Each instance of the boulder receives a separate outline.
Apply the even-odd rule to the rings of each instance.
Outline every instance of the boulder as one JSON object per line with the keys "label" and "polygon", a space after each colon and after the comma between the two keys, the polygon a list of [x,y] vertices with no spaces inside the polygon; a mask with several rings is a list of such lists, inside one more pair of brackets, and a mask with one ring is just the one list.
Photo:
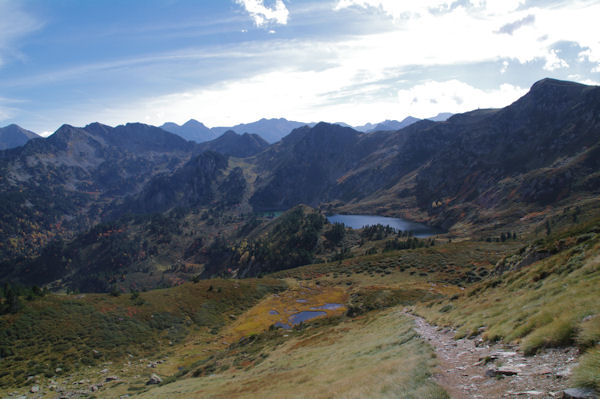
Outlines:
{"label": "boulder", "polygon": [[570,388],[563,391],[562,399],[594,399],[599,398],[593,390],[581,388]]}
{"label": "boulder", "polygon": [[153,373],[150,378],[146,383],[146,385],[151,385],[158,384],[162,383],[162,378],[161,378],[156,374]]}
{"label": "boulder", "polygon": [[503,366],[496,369],[488,369],[485,374],[488,377],[495,377],[500,375],[507,376],[511,376],[519,374],[521,371],[519,368],[507,366]]}
{"label": "boulder", "polygon": [[38,385],[34,385],[30,388],[30,392],[32,393],[36,393],[40,391],[40,387]]}

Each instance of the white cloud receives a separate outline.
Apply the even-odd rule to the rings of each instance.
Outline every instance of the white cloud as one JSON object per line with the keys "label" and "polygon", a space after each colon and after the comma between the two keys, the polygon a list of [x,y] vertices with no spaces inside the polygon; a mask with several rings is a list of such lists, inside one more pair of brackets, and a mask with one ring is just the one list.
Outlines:
{"label": "white cloud", "polygon": [[595,80],[583,78],[581,75],[577,74],[570,74],[572,75],[568,75],[568,79],[574,81],[576,81],[583,84],[593,86],[599,86],[600,82]]}
{"label": "white cloud", "polygon": [[15,44],[20,38],[42,27],[42,23],[29,14],[19,8],[19,2],[0,1],[0,32],[0,66],[5,63],[6,57],[14,57],[19,58],[23,56],[18,52],[18,48]]}
{"label": "white cloud", "polygon": [[156,97],[136,104],[120,105],[94,113],[94,119],[70,122],[76,124],[83,125],[95,120],[114,125],[133,120],[139,120],[150,124],[159,125],[167,121],[182,123],[191,118],[200,120],[209,126],[227,126],[256,120],[261,117],[271,118],[280,117],[307,122],[318,121],[336,122],[341,121],[355,125],[392,118],[401,119],[409,115],[423,118],[433,116],[440,112],[463,112],[478,108],[501,107],[508,105],[525,93],[526,89],[506,84],[495,90],[481,90],[458,80],[422,82],[411,88],[394,92],[387,96],[380,96],[378,91],[386,86],[375,83],[359,88],[346,86],[355,76],[342,68],[333,68],[325,71],[280,71],[263,74],[247,79],[227,82],[202,89]]}
{"label": "white cloud", "polygon": [[410,2],[394,0],[339,0],[335,7],[336,10],[356,6],[354,7],[373,8],[378,9],[397,19],[405,17],[416,17],[423,16],[430,13],[433,10],[448,9],[453,2],[452,0],[447,1],[433,0],[421,0],[417,2]]}
{"label": "white cloud", "polygon": [[272,8],[265,6],[263,0],[236,0],[237,3],[243,6],[253,19],[257,27],[258,26],[262,26],[268,23],[273,23],[285,25],[288,22],[289,12],[283,1],[284,0],[276,0],[274,5]]}
{"label": "white cloud", "polygon": [[564,60],[559,57],[557,51],[553,49],[551,49],[548,54],[546,58],[546,62],[544,66],[544,69],[551,72],[561,68],[568,68],[569,64]]}
{"label": "white cloud", "polygon": [[11,117],[11,113],[9,109],[4,107],[0,105],[0,121],[3,121],[8,119]]}
{"label": "white cloud", "polygon": [[17,109],[13,105],[23,103],[23,101],[15,99],[0,97],[0,123],[11,118],[17,113]]}
{"label": "white cloud", "polygon": [[[499,107],[507,105],[525,92],[520,86],[504,85],[494,90],[481,90],[476,87],[478,76],[462,81],[431,75],[430,80],[417,82],[410,89],[405,86],[408,73],[420,70],[442,71],[446,68],[488,62],[499,66],[497,75],[519,69],[518,63],[535,65],[535,73],[541,73],[541,66],[564,75],[572,58],[564,59],[554,48],[558,41],[575,42],[583,49],[578,56],[581,62],[596,63],[596,71],[600,71],[600,41],[588,32],[595,30],[600,3],[575,0],[550,7],[524,8],[522,0],[472,0],[465,2],[434,0],[411,2],[396,0],[337,0],[336,9],[354,7],[391,16],[383,22],[377,17],[364,19],[378,25],[365,30],[369,35],[353,29],[354,35],[337,35],[338,30],[332,28],[332,34],[304,39],[301,35],[291,40],[279,39],[275,36],[266,41],[248,39],[240,43],[184,49],[177,51],[81,65],[5,82],[7,86],[40,85],[50,82],[92,78],[107,71],[153,71],[176,70],[189,77],[188,91],[179,93],[170,86],[172,92],[140,100],[129,98],[120,103],[111,99],[93,99],[87,104],[76,104],[53,110],[53,114],[77,118],[60,122],[83,125],[96,120],[113,125],[136,120],[159,125],[166,121],[184,122],[193,117],[211,126],[253,121],[261,117],[283,117],[305,121],[343,121],[354,124],[408,116],[429,117],[440,112],[462,112],[481,107]],[[289,13],[283,1],[236,0],[265,31],[277,29],[274,24],[287,24]],[[194,79],[204,82],[200,66],[205,63],[215,66],[211,84],[195,87]],[[511,34],[498,34],[503,29]]]}
{"label": "white cloud", "polygon": [[509,105],[527,92],[527,90],[510,84],[502,84],[498,89],[486,91],[457,80],[450,80],[445,82],[429,81],[417,85],[409,89],[398,91],[398,98],[399,108],[406,110],[408,114],[423,118],[434,115],[440,111],[458,113],[480,108],[499,108]]}
{"label": "white cloud", "polygon": [[395,31],[379,35],[363,36],[358,46],[365,49],[372,48],[370,60],[377,59],[378,63],[395,61],[397,65],[446,65],[495,61],[508,58],[517,60],[522,64],[537,60],[545,61],[545,69],[550,71],[568,67],[568,63],[559,57],[552,47],[555,43],[564,41],[575,42],[586,51],[579,56],[600,65],[600,42],[595,35],[589,35],[597,26],[597,17],[600,13],[600,2],[577,0],[547,7],[524,7],[525,0],[471,0],[458,6],[451,0],[427,0],[416,2],[389,0],[338,0],[334,9],[353,7],[377,10],[393,17],[398,27]]}
{"label": "white cloud", "polygon": [[472,12],[484,15],[492,15],[503,14],[514,11],[526,1],[522,0],[470,0],[465,2],[461,5],[455,5],[455,0],[422,0],[415,2],[392,0],[338,0],[335,9],[341,9],[351,7],[358,7],[379,9],[398,20],[409,18],[416,18],[448,12],[457,8],[470,8]]}

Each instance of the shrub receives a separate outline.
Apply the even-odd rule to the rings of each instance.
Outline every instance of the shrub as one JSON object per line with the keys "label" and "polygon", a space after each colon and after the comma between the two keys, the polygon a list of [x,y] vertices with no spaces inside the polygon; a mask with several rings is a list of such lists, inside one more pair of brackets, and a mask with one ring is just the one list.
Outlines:
{"label": "shrub", "polygon": [[575,323],[571,318],[565,317],[555,319],[550,323],[536,330],[525,338],[522,347],[526,355],[533,355],[540,349],[544,347],[557,347],[566,346],[573,343],[573,341],[575,334]]}
{"label": "shrub", "polygon": [[571,379],[575,386],[594,389],[600,392],[600,346],[597,346],[583,355],[580,359],[579,364],[574,371]]}
{"label": "shrub", "polygon": [[600,342],[600,315],[596,315],[581,323],[579,331],[576,338],[577,343],[582,347],[589,347],[594,345]]}

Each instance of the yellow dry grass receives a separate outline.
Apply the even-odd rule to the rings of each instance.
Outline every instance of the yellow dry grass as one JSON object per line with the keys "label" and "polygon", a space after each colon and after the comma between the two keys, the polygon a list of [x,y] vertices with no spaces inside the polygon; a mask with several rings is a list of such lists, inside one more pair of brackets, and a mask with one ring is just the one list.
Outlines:
{"label": "yellow dry grass", "polygon": [[191,378],[174,382],[140,394],[140,398],[304,398],[447,398],[447,394],[431,381],[429,372],[435,361],[430,348],[412,330],[412,321],[402,315],[399,307],[369,315],[360,319],[346,320],[334,327],[318,328],[308,331],[289,331],[281,332],[286,341],[267,355],[262,363],[247,369],[229,369],[199,378]]}
{"label": "yellow dry grass", "polygon": [[[272,325],[278,322],[286,324],[288,319],[291,315],[330,303],[345,305],[348,299],[348,295],[343,288],[335,287],[322,287],[306,284],[297,284],[297,286],[279,294],[271,295],[238,318],[235,322],[228,326],[223,332],[224,342],[233,343],[246,336],[260,333],[266,330]],[[346,306],[331,310],[322,309],[327,315],[321,317],[342,315],[346,310]]]}

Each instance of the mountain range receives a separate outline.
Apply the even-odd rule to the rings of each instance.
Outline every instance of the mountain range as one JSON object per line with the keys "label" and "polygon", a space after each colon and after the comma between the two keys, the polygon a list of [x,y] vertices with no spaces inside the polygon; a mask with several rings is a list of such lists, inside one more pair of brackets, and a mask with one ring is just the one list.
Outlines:
{"label": "mountain range", "polygon": [[265,140],[269,143],[273,143],[278,141],[283,137],[290,133],[293,129],[306,125],[301,122],[289,121],[283,118],[275,119],[267,119],[263,118],[258,121],[246,124],[239,124],[232,127],[214,127],[209,129],[203,124],[193,119],[180,126],[172,122],[168,122],[162,125],[161,128],[172,133],[179,135],[187,140],[191,140],[200,143],[212,140],[219,137],[228,131],[232,131],[239,134],[247,133],[261,136]]}
{"label": "mountain range", "polygon": [[355,126],[355,130],[367,133],[371,133],[377,131],[394,130],[398,130],[408,126],[420,120],[420,119],[409,116],[401,121],[393,120],[388,120],[375,124],[369,123],[365,125],[356,127]]}
{"label": "mountain range", "polygon": [[[65,125],[46,140],[33,140],[21,147],[0,152],[1,190],[0,250],[5,263],[0,269],[0,275],[27,277],[17,270],[32,270],[31,260],[38,270],[49,270],[42,259],[71,259],[59,253],[38,257],[45,246],[59,239],[77,244],[78,252],[96,255],[82,259],[80,264],[111,263],[108,280],[117,273],[140,277],[140,271],[151,272],[158,265],[148,253],[161,254],[159,264],[195,258],[198,252],[224,254],[208,236],[242,241],[249,214],[260,212],[285,211],[303,203],[325,211],[405,217],[437,226],[454,234],[461,230],[482,235],[497,228],[499,214],[503,225],[518,230],[526,219],[531,226],[542,222],[538,214],[576,201],[582,205],[600,194],[600,124],[597,111],[600,107],[600,88],[548,79],[537,82],[525,96],[503,109],[485,109],[454,115],[444,122],[421,120],[399,130],[384,130],[366,134],[335,124],[322,123],[297,128],[271,146],[257,135],[228,132],[218,138],[198,145],[154,126],[130,124],[114,128],[96,123],[80,128]],[[102,223],[102,232],[133,233],[130,250],[118,252],[110,240],[104,256],[82,247],[96,245],[92,239],[76,238]],[[34,281],[48,284],[49,276],[42,272]],[[136,246],[145,242],[155,250],[141,249]],[[162,215],[158,226],[151,215]],[[75,270],[55,265],[51,270]],[[176,227],[184,219],[187,228]],[[16,267],[13,260],[25,256]],[[52,272],[52,280],[62,277]],[[253,266],[254,275],[261,271]]]}
{"label": "mountain range", "polygon": [[202,123],[195,120],[195,119],[191,119],[181,126],[172,122],[168,122],[160,126],[160,128],[169,132],[176,134],[185,139],[190,141],[194,141],[199,143],[215,139],[218,135],[212,130],[207,127]]}
{"label": "mountain range", "polygon": [[[313,126],[317,124],[313,122],[307,123],[286,120],[285,118],[274,119],[266,119],[264,118],[258,121],[246,124],[239,124],[232,127],[218,127],[208,128],[204,124],[192,119],[180,126],[172,122],[167,122],[159,127],[184,138],[198,143],[213,140],[228,131],[232,131],[241,134],[246,133],[259,135],[270,144],[276,143],[295,129],[304,126]],[[409,116],[401,121],[393,120],[388,120],[378,123],[370,123],[360,126],[354,127],[343,122],[336,122],[335,124],[345,127],[351,127],[358,131],[368,133],[385,130],[398,130],[408,126],[420,120],[420,119]],[[435,121],[446,121],[452,114],[448,113],[441,113],[434,117],[428,119]]]}
{"label": "mountain range", "polygon": [[547,79],[534,84],[529,93],[504,109],[479,110],[453,116],[444,123],[423,120],[396,132],[379,132],[363,135],[351,129],[322,125],[297,130],[280,142],[258,155],[259,165],[264,165],[251,202],[256,209],[273,209],[292,206],[301,202],[316,206],[323,203],[338,204],[344,211],[359,213],[366,211],[397,215],[405,209],[409,215],[449,228],[460,222],[481,227],[493,222],[492,212],[509,212],[516,220],[534,209],[583,193],[591,196],[598,191],[598,119],[593,116],[598,108],[599,88]]}

